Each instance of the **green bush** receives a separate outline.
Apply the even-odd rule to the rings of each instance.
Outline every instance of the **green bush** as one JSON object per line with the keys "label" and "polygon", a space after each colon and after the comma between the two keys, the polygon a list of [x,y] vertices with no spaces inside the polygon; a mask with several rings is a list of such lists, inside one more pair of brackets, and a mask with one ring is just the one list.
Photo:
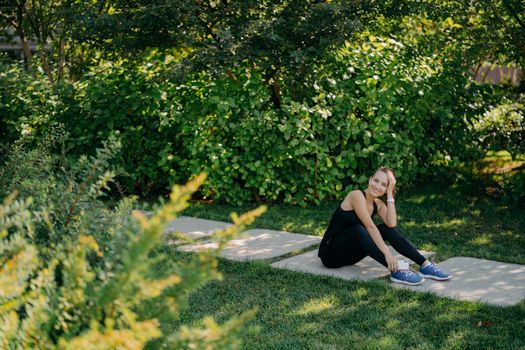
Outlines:
{"label": "green bush", "polygon": [[180,107],[172,119],[173,127],[180,131],[178,137],[182,146],[182,152],[178,152],[172,162],[178,164],[190,174],[205,171],[210,175],[203,189],[203,195],[229,201],[238,202],[250,200],[259,196],[269,200],[275,200],[284,192],[288,190],[286,184],[291,180],[282,172],[287,170],[285,163],[288,157],[286,153],[287,146],[278,127],[287,116],[271,107],[267,87],[260,72],[243,68],[235,72],[239,80],[219,79],[211,80],[209,76],[199,77],[178,87]]}
{"label": "green bush", "polygon": [[511,174],[509,179],[504,183],[503,188],[505,192],[505,196],[507,200],[516,204],[524,206],[525,194],[525,171],[522,167],[521,171]]}
{"label": "green bush", "polygon": [[20,67],[15,64],[0,64],[0,145],[6,146],[23,136],[26,140],[32,134],[36,139],[42,131],[56,124],[55,117],[63,108],[62,102],[44,74],[38,75],[34,78]]}
{"label": "green bush", "polygon": [[[240,347],[238,336],[245,321],[253,316],[253,309],[219,327],[212,319],[205,320],[203,328],[181,327],[176,316],[185,307],[190,292],[210,280],[220,278],[217,268],[217,255],[227,242],[265,210],[260,208],[240,217],[232,215],[235,226],[215,234],[220,249],[202,252],[183,260],[174,260],[163,246],[162,234],[164,225],[186,207],[187,200],[206,178],[200,174],[185,186],[174,186],[168,203],[157,208],[149,218],[139,211],[132,211],[136,198],[124,198],[115,207],[109,208],[100,198],[114,174],[109,163],[121,147],[116,137],[111,137],[94,157],[85,157],[71,168],[54,157],[46,147],[40,147],[44,161],[32,165],[33,156],[23,163],[24,154],[31,153],[31,149],[18,146],[10,150],[2,175],[11,180],[2,182],[2,194],[13,189],[21,194],[16,199],[16,192],[6,197],[2,195],[3,203],[0,207],[0,348],[13,349],[139,349],[178,348],[235,349]],[[10,172],[34,166],[22,171],[29,176],[22,180]],[[42,175],[52,176],[45,186],[41,186]]]}
{"label": "green bush", "polygon": [[241,67],[233,72],[238,79],[212,79],[202,74],[179,88],[180,111],[173,116],[173,123],[183,130],[181,140],[185,154],[175,160],[193,173],[206,169],[210,176],[203,195],[232,202],[240,202],[252,199],[279,200],[294,203],[315,202],[366,183],[368,174],[382,164],[397,169],[404,185],[413,178],[433,174],[429,167],[451,158],[460,159],[472,152],[472,136],[467,129],[468,121],[486,108],[483,101],[494,88],[489,86],[468,85],[467,68],[449,59],[455,48],[445,48],[441,56],[426,51],[426,47],[434,40],[442,42],[454,35],[455,23],[449,20],[438,23],[422,18],[408,18],[397,39],[364,32],[338,49],[310,76],[305,78],[307,92],[303,100],[292,100],[290,91],[284,90],[280,109],[273,108],[268,87],[261,72],[249,66]]}
{"label": "green bush", "polygon": [[[57,115],[56,120],[65,125],[70,135],[69,143],[72,154],[78,155],[87,152],[91,154],[112,131],[119,131],[124,151],[116,162],[127,171],[127,177],[120,178],[120,181],[128,191],[141,194],[157,193],[168,189],[170,168],[163,166],[163,159],[179,147],[174,141],[173,130],[165,127],[165,119],[175,106],[168,99],[174,84],[167,80],[158,80],[151,62],[147,59],[137,65],[127,62],[106,62],[94,68],[77,82],[63,85],[59,91],[61,99],[67,107]],[[159,58],[153,54],[149,59]]]}
{"label": "green bush", "polygon": [[[113,162],[124,170],[118,181],[125,192],[143,195],[166,193],[172,184],[185,182],[194,174],[206,171],[209,175],[200,192],[203,197],[239,204],[250,200],[277,201],[305,204],[339,196],[341,192],[363,185],[372,171],[380,165],[395,167],[400,177],[400,186],[407,185],[412,179],[435,175],[433,167],[477,156],[485,146],[475,141],[488,136],[497,125],[479,128],[479,134],[468,128],[502,96],[514,94],[503,88],[471,83],[468,73],[469,64],[457,59],[465,50],[454,41],[459,25],[450,19],[432,21],[422,14],[389,21],[379,19],[387,28],[359,32],[345,43],[336,47],[297,82],[297,72],[280,71],[274,77],[281,88],[280,107],[276,107],[273,90],[265,72],[254,62],[242,62],[229,70],[230,75],[214,76],[205,72],[176,75],[180,58],[177,53],[151,51],[136,59],[102,63],[75,82],[67,82],[39,94],[57,102],[40,105],[34,101],[21,119],[11,112],[10,122],[19,137],[23,132],[39,135],[55,123],[63,124],[69,135],[67,143],[71,155],[92,154],[112,132],[119,131],[123,152]],[[506,143],[511,147],[521,147],[520,135],[514,128]],[[24,80],[10,90],[11,96],[24,96]],[[18,104],[14,111],[22,113]]]}
{"label": "green bush", "polygon": [[508,151],[515,160],[517,154],[525,153],[525,102],[525,95],[522,95],[517,101],[504,100],[499,104],[486,112],[477,120],[471,125],[471,130],[477,138],[481,147],[486,150],[499,150],[503,149]]}

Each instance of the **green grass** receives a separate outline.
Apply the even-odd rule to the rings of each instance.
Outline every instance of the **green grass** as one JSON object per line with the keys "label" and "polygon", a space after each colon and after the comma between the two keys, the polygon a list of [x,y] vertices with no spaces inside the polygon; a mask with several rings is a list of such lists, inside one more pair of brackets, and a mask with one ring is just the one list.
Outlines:
{"label": "green grass", "polygon": [[[386,279],[363,282],[311,275],[271,268],[269,261],[239,263],[220,259],[219,269],[225,278],[208,284],[191,295],[189,308],[182,313],[180,322],[196,325],[209,314],[221,323],[251,308],[258,308],[257,316],[248,324],[259,327],[259,332],[247,331],[243,336],[244,348],[253,349],[525,349],[525,301],[513,307],[496,307],[477,302],[458,301],[427,294],[392,288]],[[525,207],[510,205],[493,197],[486,191],[487,179],[460,176],[450,184],[442,183],[429,184],[416,190],[406,190],[399,193],[397,203],[399,228],[417,247],[437,252],[437,261],[456,256],[464,256],[489,259],[512,263],[525,264]],[[253,227],[266,228],[322,236],[332,213],[339,202],[325,202],[318,206],[304,208],[282,205],[269,205],[268,212],[254,222]],[[251,205],[241,207],[193,202],[183,215],[228,221],[230,212],[244,212],[257,206]],[[188,255],[169,248],[174,259],[187,259]]]}
{"label": "green grass", "polygon": [[[259,332],[246,332],[242,337],[245,349],[525,349],[525,304],[506,308],[490,306],[479,303],[450,300],[429,294],[393,289],[384,279],[366,282],[356,281],[349,282],[335,278],[317,276],[270,268],[266,262],[248,262],[244,263],[220,260],[220,270],[224,276],[223,280],[210,283],[191,295],[189,308],[181,314],[181,323],[199,325],[202,318],[211,314],[220,324],[248,309],[258,308],[257,316],[247,325],[259,327]],[[185,259],[184,254],[173,252],[174,259]]]}

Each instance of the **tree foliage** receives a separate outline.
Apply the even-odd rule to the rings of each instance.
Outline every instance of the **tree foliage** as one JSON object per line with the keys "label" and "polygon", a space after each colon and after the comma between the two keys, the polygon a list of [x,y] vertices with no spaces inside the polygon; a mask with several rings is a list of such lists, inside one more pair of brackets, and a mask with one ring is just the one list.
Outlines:
{"label": "tree foliage", "polygon": [[0,79],[21,83],[3,86],[0,108],[6,117],[0,125],[6,141],[16,139],[22,132],[37,135],[57,123],[63,123],[71,136],[67,143],[72,153],[93,152],[112,131],[119,130],[125,150],[117,161],[126,169],[127,177],[120,179],[128,192],[148,194],[163,192],[172,184],[186,181],[192,174],[205,170],[210,174],[201,194],[234,202],[253,200],[285,200],[292,203],[315,202],[362,184],[365,175],[382,162],[397,168],[406,179],[433,173],[431,166],[476,156],[486,145],[468,131],[503,98],[512,101],[518,97],[517,89],[509,86],[479,86],[470,77],[485,61],[521,64],[520,44],[523,5],[515,1],[413,1],[409,2],[339,1],[139,1],[76,2],[63,9],[63,25],[70,47],[86,48],[97,62],[84,68],[84,74],[54,86],[46,86],[37,74],[28,93],[29,80],[18,70],[6,68]]}
{"label": "tree foliage", "polygon": [[106,50],[110,48],[122,51],[137,50],[154,47],[162,48],[174,47],[188,50],[188,55],[179,68],[177,74],[206,70],[215,74],[227,74],[232,81],[238,78],[232,73],[236,66],[246,62],[263,70],[266,81],[270,87],[274,105],[279,109],[281,100],[281,80],[285,74],[296,73],[288,78],[300,82],[301,78],[312,66],[321,61],[327,50],[347,39],[359,23],[358,8],[353,1],[342,0],[326,2],[289,0],[285,1],[200,1],[186,0],[182,1],[159,1],[113,2],[103,14],[94,10],[83,16],[81,21],[76,24],[80,26],[76,40],[81,42],[88,41]]}

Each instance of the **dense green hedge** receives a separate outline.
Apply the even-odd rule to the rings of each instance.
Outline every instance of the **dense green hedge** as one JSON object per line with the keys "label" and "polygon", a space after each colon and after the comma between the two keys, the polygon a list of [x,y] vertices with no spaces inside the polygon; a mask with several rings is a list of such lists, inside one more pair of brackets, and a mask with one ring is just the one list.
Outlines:
{"label": "dense green hedge", "polygon": [[171,111],[173,107],[167,99],[167,93],[172,93],[174,86],[168,82],[157,81],[151,78],[153,68],[150,72],[147,68],[150,63],[144,61],[144,66],[131,67],[110,62],[100,66],[90,72],[79,82],[62,86],[59,91],[60,97],[67,107],[55,119],[65,125],[70,134],[70,142],[73,154],[82,154],[86,149],[90,151],[103,140],[107,138],[111,131],[118,130],[122,138],[124,150],[119,161],[129,175],[120,179],[126,189],[138,193],[147,193],[166,189],[170,183],[168,179],[169,169],[163,166],[162,161],[166,153],[177,147],[172,143],[173,137],[172,130],[162,127],[163,120]]}
{"label": "dense green hedge", "polygon": [[[119,130],[124,150],[118,162],[129,174],[119,180],[130,193],[153,194],[165,191],[170,184],[184,182],[194,174],[204,171],[210,174],[200,193],[204,196],[235,203],[251,200],[281,200],[292,203],[316,202],[363,184],[372,170],[383,164],[397,169],[402,186],[416,177],[429,175],[432,165],[445,163],[450,159],[464,159],[485,146],[478,134],[471,132],[472,127],[501,96],[513,94],[502,88],[470,83],[466,67],[454,59],[456,46],[442,44],[453,35],[456,26],[450,19],[440,23],[410,19],[404,23],[398,36],[377,36],[364,32],[337,49],[314,69],[314,74],[304,77],[301,97],[292,99],[291,84],[286,84],[286,71],[281,75],[282,99],[279,109],[275,107],[269,85],[264,79],[264,73],[249,62],[232,70],[235,79],[213,76],[203,73],[186,76],[183,81],[169,73],[176,69],[177,60],[168,54],[152,52],[141,61],[108,62],[94,68],[78,82],[67,82],[52,88],[39,81],[33,82],[12,68],[3,69],[0,79],[12,85],[2,85],[2,102],[0,112],[7,116],[2,127],[7,140],[16,138],[16,133],[33,132],[54,123],[64,124],[70,135],[71,154],[91,153],[114,130]],[[429,45],[444,45],[440,51],[429,50]],[[428,30],[422,35],[413,29],[426,26]],[[25,93],[27,85],[33,92]]]}

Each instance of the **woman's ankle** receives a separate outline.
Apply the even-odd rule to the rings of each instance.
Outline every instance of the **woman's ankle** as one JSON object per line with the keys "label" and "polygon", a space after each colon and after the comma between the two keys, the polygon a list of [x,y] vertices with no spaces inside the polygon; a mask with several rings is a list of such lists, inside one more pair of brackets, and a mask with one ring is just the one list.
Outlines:
{"label": "woman's ankle", "polygon": [[424,267],[431,264],[430,261],[426,260],[421,264],[421,267]]}

